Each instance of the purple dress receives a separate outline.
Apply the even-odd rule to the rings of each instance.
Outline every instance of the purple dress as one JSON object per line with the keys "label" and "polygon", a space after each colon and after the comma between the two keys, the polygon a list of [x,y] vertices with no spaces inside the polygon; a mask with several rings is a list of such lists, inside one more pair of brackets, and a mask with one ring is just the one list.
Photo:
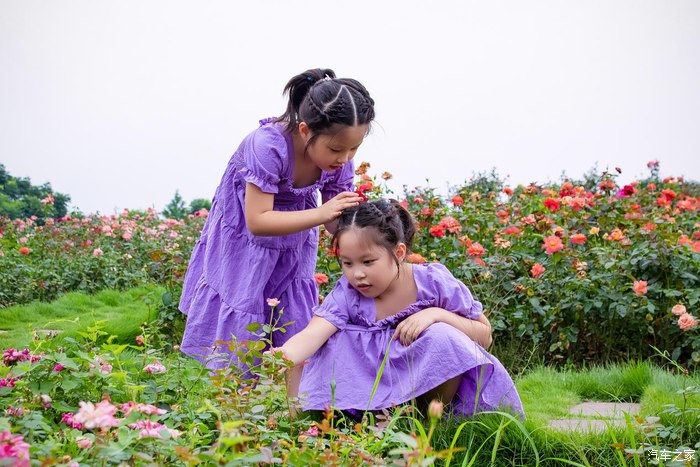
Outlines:
{"label": "purple dress", "polygon": [[[396,325],[408,316],[428,307],[439,307],[476,320],[482,313],[482,304],[474,299],[466,286],[458,280],[440,263],[413,265],[414,280],[417,286],[417,301],[400,312],[376,322],[375,300],[362,296],[343,276],[321,305],[314,310],[315,314],[326,319],[339,329],[312,357],[304,369],[299,392],[304,410],[321,410],[331,405],[339,409],[376,410],[407,402],[452,378],[462,375],[457,394],[451,403],[454,415],[469,415],[479,411],[503,409],[523,415],[522,405],[513,381],[504,367],[497,359],[459,330],[445,323],[435,323],[425,329],[411,345],[404,346],[397,340],[392,340]],[[379,369],[386,355],[386,363],[374,396],[372,392]]]}
{"label": "purple dress", "polygon": [[[274,123],[274,118],[260,121],[261,126],[246,137],[231,158],[213,199],[212,206],[200,238],[194,247],[184,282],[179,308],[187,317],[181,350],[205,363],[211,368],[220,368],[230,364],[238,364],[234,355],[214,348],[215,341],[249,340],[258,338],[245,328],[252,323],[293,322],[285,327],[287,333],[275,332],[271,335],[274,346],[279,346],[306,326],[318,301],[318,289],[314,277],[318,248],[318,228],[281,236],[255,236],[247,228],[244,214],[246,183],[252,183],[266,193],[274,193],[274,210],[295,211],[317,207],[319,191],[327,199],[343,191],[352,190],[354,171],[352,162],[333,172],[323,172],[315,184],[299,188],[293,188],[294,154],[292,138],[280,123]],[[267,298],[277,298],[281,301],[273,316],[266,302]],[[283,313],[280,319],[278,311],[282,309]]]}

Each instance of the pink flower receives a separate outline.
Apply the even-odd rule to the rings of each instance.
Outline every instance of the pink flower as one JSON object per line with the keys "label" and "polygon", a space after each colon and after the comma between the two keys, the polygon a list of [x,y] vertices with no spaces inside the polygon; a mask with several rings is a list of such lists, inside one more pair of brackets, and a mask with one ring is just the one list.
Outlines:
{"label": "pink flower", "polygon": [[81,430],[83,429],[83,424],[79,422],[74,420],[75,414],[71,413],[64,413],[62,416],[61,422],[72,428],[78,429]]}
{"label": "pink flower", "polygon": [[698,325],[697,321],[691,314],[685,313],[679,317],[678,322],[678,326],[684,331],[690,330]]}
{"label": "pink flower", "polygon": [[268,298],[267,301],[267,305],[271,307],[275,307],[279,305],[280,304],[280,300],[276,298]]}
{"label": "pink flower", "polygon": [[160,361],[156,359],[155,361],[145,366],[143,370],[144,371],[150,374],[161,374],[166,372],[167,371],[166,367],[159,362]]}
{"label": "pink flower", "polygon": [[107,400],[104,400],[95,405],[90,402],[79,401],[80,408],[73,418],[73,420],[83,424],[86,429],[102,428],[108,428],[118,425],[119,421],[113,417],[117,411],[117,407],[113,405]]}
{"label": "pink flower", "polygon": [[5,387],[13,387],[15,386],[15,382],[19,380],[21,378],[17,377],[11,377],[7,378],[0,378],[0,388]]}
{"label": "pink flower", "polygon": [[169,433],[170,437],[176,438],[182,435],[180,431],[168,428],[166,425],[148,420],[142,420],[128,425],[131,429],[140,430],[138,437],[141,438],[161,438],[161,432],[166,431]]}
{"label": "pink flower", "polygon": [[636,295],[640,296],[646,294],[647,292],[647,281],[639,281],[635,280],[632,287]]}
{"label": "pink flower", "polygon": [[103,255],[103,253],[102,249],[98,248],[95,248],[93,251],[93,255],[94,257],[98,257]]}
{"label": "pink flower", "polygon": [[88,449],[92,446],[93,442],[91,438],[84,436],[79,436],[75,438],[76,444],[80,449]]}
{"label": "pink flower", "polygon": [[27,237],[20,237],[18,241],[22,244],[26,244],[28,240]]}
{"label": "pink flower", "polygon": [[539,278],[546,270],[546,269],[543,265],[539,263],[535,263],[532,267],[530,272],[531,272],[532,277],[537,278]]}
{"label": "pink flower", "polygon": [[65,367],[61,364],[57,364],[53,367],[53,371],[58,372],[62,371]]}
{"label": "pink flower", "polygon": [[127,416],[134,410],[141,413],[149,415],[164,415],[167,411],[150,404],[137,403],[131,402],[126,403],[120,406],[121,411]]}
{"label": "pink flower", "polygon": [[552,235],[544,238],[544,242],[541,249],[544,249],[546,254],[550,255],[554,253],[563,249],[564,247],[560,238],[556,235]]}
{"label": "pink flower", "polygon": [[677,304],[672,307],[672,313],[677,316],[680,316],[686,313],[687,311],[685,306],[681,304]]}
{"label": "pink flower", "polygon": [[144,338],[142,335],[138,335],[137,337],[136,335],[135,342],[140,346],[144,346]]}
{"label": "pink flower", "polygon": [[[30,445],[23,440],[23,436],[19,435],[14,435],[8,430],[0,432],[0,459],[5,459],[13,461],[9,465],[16,467],[30,467],[29,456],[29,451]],[[4,461],[2,465],[6,465]]]}
{"label": "pink flower", "polygon": [[320,435],[319,434],[318,426],[314,425],[307,430],[302,432],[303,435],[316,436]]}
{"label": "pink flower", "polygon": [[327,275],[323,273],[318,272],[314,274],[314,278],[316,282],[319,285],[326,284],[330,281]]}

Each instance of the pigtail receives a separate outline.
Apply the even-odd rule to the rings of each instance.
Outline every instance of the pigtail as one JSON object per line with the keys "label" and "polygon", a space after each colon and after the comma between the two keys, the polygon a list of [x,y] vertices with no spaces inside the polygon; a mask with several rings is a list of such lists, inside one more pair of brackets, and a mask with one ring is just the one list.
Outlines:
{"label": "pigtail", "polygon": [[416,232],[416,225],[410,213],[395,199],[388,200],[389,201],[402,225],[403,235],[403,243],[406,244],[408,251],[412,251],[413,238]]}
{"label": "pigtail", "polygon": [[299,122],[303,120],[299,116],[301,107],[305,97],[309,94],[310,89],[319,81],[325,78],[335,78],[334,70],[317,68],[308,70],[291,78],[284,88],[283,93],[288,96],[288,103],[285,112],[276,120],[279,122],[286,122],[286,130],[291,133],[295,131]]}

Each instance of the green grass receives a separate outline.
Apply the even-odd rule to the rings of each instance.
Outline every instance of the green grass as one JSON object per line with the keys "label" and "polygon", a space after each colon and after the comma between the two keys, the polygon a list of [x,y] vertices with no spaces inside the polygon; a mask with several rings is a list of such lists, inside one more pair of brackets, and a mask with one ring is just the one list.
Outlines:
{"label": "green grass", "polygon": [[[586,400],[617,402],[640,402],[641,417],[660,416],[662,425],[671,426],[685,425],[686,439],[700,440],[700,420],[695,413],[686,413],[682,420],[664,412],[671,403],[680,408],[700,407],[700,395],[684,396],[678,392],[692,384],[688,378],[648,362],[633,362],[590,367],[580,370],[551,368],[526,358],[522,359],[524,371],[514,378],[523,403],[526,416],[524,421],[496,415],[483,414],[467,419],[449,419],[438,424],[431,443],[436,450],[457,447],[461,449],[450,461],[450,465],[562,465],[626,465],[626,461],[612,445],[623,443],[627,446],[635,446],[644,439],[631,428],[611,428],[601,433],[588,433],[560,431],[548,428],[547,424],[552,419],[585,418],[568,413],[570,407]],[[146,286],[124,291],[105,291],[92,295],[69,293],[52,303],[37,303],[0,309],[0,329],[8,331],[0,334],[0,350],[10,347],[23,348],[29,346],[35,329],[60,331],[57,338],[47,341],[49,346],[60,345],[64,337],[77,337],[78,333],[98,324],[101,330],[116,337],[116,342],[132,342],[142,323],[155,318],[155,309],[165,289],[154,286]],[[699,374],[689,376],[699,381]]]}
{"label": "green grass", "polygon": [[102,321],[101,330],[117,337],[119,341],[132,341],[140,332],[140,324],[155,318],[155,304],[158,304],[164,288],[156,286],[143,286],[125,291],[106,290],[93,295],[75,292],[68,293],[52,303],[37,302],[0,309],[0,330],[8,332],[0,332],[0,349],[29,347],[35,330],[44,330],[59,331],[57,338],[48,341],[49,346],[60,344],[63,337],[76,337],[78,332],[84,331]]}

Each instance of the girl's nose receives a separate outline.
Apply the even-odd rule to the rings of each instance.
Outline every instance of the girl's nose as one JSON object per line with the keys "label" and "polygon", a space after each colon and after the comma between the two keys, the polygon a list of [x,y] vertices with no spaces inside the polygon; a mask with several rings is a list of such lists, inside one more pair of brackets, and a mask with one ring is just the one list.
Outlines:
{"label": "girl's nose", "polygon": [[357,268],[354,272],[354,276],[356,279],[360,279],[366,276],[364,272],[361,268]]}

